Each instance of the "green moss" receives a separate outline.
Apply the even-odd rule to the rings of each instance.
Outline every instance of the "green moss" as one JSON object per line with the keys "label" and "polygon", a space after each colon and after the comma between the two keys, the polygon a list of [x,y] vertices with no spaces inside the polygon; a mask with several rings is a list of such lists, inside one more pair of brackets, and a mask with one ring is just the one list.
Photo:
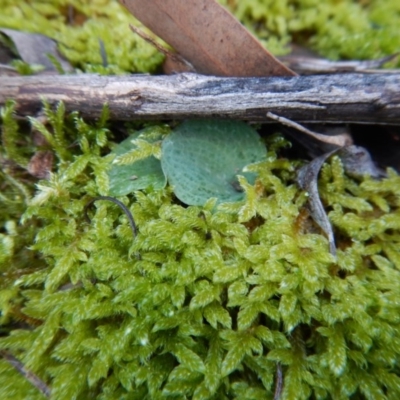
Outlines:
{"label": "green moss", "polygon": [[[338,251],[337,260],[329,252],[328,242],[305,213],[305,196],[294,183],[297,162],[277,157],[280,146],[287,144],[278,136],[267,138],[268,158],[250,168],[259,175],[255,185],[239,180],[247,195],[243,202],[221,204],[215,211],[215,201],[209,201],[204,207],[179,205],[169,189],[142,191],[120,198],[131,210],[140,231],[134,241],[127,219],[113,203],[97,201],[90,211],[91,224],[83,218],[84,205],[94,196],[107,193],[111,133],[106,124],[106,110],[101,122],[89,126],[76,115],[64,119],[63,106],[54,111],[45,108],[50,127],[32,120],[34,126],[46,136],[57,160],[57,167],[50,180],[20,188],[22,170],[16,167],[3,178],[2,246],[0,304],[3,336],[0,340],[0,348],[9,350],[52,388],[52,398],[145,399],[179,398],[210,399],[264,399],[273,397],[277,364],[282,365],[284,380],[283,399],[340,398],[396,399],[400,394],[399,363],[400,347],[400,260],[398,254],[400,243],[400,177],[392,171],[380,182],[367,178],[357,181],[345,175],[339,159],[335,157],[323,168],[320,179],[320,191],[335,230]],[[40,398],[6,362],[1,361],[0,394],[6,398]],[[11,118],[3,118],[3,130],[23,139]],[[17,149],[4,146],[2,159],[12,160]],[[7,116],[13,115],[11,103],[2,113]]]}
{"label": "green moss", "polygon": [[[273,399],[277,366],[282,366],[284,383],[282,399],[398,399],[400,395],[399,363],[400,347],[400,177],[392,169],[381,182],[367,177],[358,181],[346,175],[339,159],[335,156],[322,169],[319,182],[320,194],[334,228],[338,250],[336,259],[329,252],[329,243],[305,212],[306,195],[294,184],[299,161],[282,158],[279,151],[287,143],[278,135],[267,138],[268,159],[250,168],[259,175],[253,186],[240,177],[246,200],[229,204],[183,207],[169,189],[140,191],[118,198],[131,209],[140,233],[134,241],[127,218],[113,203],[98,201],[89,210],[91,223],[84,219],[84,207],[93,197],[109,193],[109,169],[118,129],[107,123],[107,108],[97,123],[86,123],[75,113],[66,117],[62,104],[54,110],[45,105],[46,126],[41,119],[31,119],[32,126],[48,140],[44,147],[55,155],[54,172],[49,180],[36,182],[24,169],[36,149],[27,133],[26,125],[14,119],[12,102],[1,110],[2,136],[0,186],[0,349],[6,349],[51,387],[53,399]],[[397,31],[399,12],[397,2],[303,1],[271,2],[267,13],[265,0],[224,1],[272,50],[281,52],[291,39],[312,46],[329,57],[372,58],[395,52],[399,46]],[[158,68],[163,58],[127,28],[132,18],[114,1],[71,2],[57,1],[14,2],[3,0],[0,25],[8,27],[44,33],[58,40],[65,56],[81,70],[103,72],[150,72]],[[5,360],[0,358],[0,398],[42,400],[43,396]],[[81,23],[67,25],[67,4],[73,5]],[[110,66],[102,66],[98,39],[104,42]]]}
{"label": "green moss", "polygon": [[[283,1],[265,0],[218,0],[227,7],[253,32],[269,50],[276,54],[283,54],[289,52],[289,44],[293,42],[316,50],[323,56],[334,59],[372,59],[398,52],[400,47],[398,28],[400,21],[400,7],[397,0],[388,0],[384,2],[377,0],[331,0],[322,2],[317,0],[287,0]],[[89,1],[67,0],[20,2],[1,0],[0,26],[31,32],[40,32],[58,41],[61,51],[73,65],[85,71],[105,74],[129,72],[153,72],[160,68],[164,57],[153,48],[129,30],[129,23],[140,24],[115,0],[101,0]],[[99,40],[104,44],[108,65],[103,66]],[[396,66],[400,66],[399,59]]]}
{"label": "green moss", "polygon": [[357,1],[353,0],[330,0],[321,2],[317,0],[287,0],[283,1],[263,0],[223,0],[219,1],[231,8],[239,19],[245,23],[262,41],[268,49],[277,54],[282,54],[289,51],[288,45],[293,42],[315,50],[324,56],[333,59],[372,59],[398,52],[400,47],[398,28],[400,21],[400,10],[399,2],[395,0],[382,1],[376,0]]}
{"label": "green moss", "polygon": [[[60,50],[73,65],[85,71],[106,74],[112,74],[126,72],[153,72],[159,67],[163,60],[163,56],[159,53],[154,48],[132,33],[128,24],[139,24],[116,0],[73,1],[59,0],[55,1],[37,0],[33,2],[19,2],[3,0],[1,2],[0,26],[30,32],[41,33],[58,41]],[[104,45],[108,65],[104,68],[100,47],[100,39]]]}

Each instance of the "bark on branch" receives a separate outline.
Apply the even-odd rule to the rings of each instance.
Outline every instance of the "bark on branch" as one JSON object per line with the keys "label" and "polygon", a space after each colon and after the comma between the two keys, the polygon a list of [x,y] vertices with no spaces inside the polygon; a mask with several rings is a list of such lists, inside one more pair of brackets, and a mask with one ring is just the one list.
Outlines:
{"label": "bark on branch", "polygon": [[123,120],[133,120],[201,118],[231,118],[255,121],[272,122],[265,116],[268,111],[302,123],[326,122],[331,123],[351,122],[355,123],[400,124],[400,73],[395,73],[324,75],[289,77],[251,78],[224,78],[198,75],[189,73],[167,76],[152,76],[146,75],[116,76],[77,75],[13,77],[0,77],[0,107],[8,98],[17,101],[17,112],[22,115],[31,115],[40,110],[43,98],[52,104],[63,100],[68,111],[78,110],[85,118],[98,118],[104,103],[108,103],[112,119]]}

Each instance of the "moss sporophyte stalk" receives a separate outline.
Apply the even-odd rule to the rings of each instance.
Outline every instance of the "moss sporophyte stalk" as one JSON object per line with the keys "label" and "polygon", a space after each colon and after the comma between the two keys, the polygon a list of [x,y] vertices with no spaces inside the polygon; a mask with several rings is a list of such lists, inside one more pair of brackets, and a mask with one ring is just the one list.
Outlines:
{"label": "moss sporophyte stalk", "polygon": [[[34,182],[22,168],[35,150],[13,117],[13,103],[2,109],[3,167],[2,178],[1,287],[0,294],[2,334],[0,348],[11,353],[51,388],[51,398],[148,399],[176,398],[213,399],[273,399],[278,367],[283,375],[282,399],[344,398],[395,399],[400,395],[398,363],[400,350],[399,307],[400,177],[391,169],[383,180],[347,177],[339,158],[334,156],[323,166],[318,183],[320,196],[334,230],[337,249],[336,259],[330,254],[328,241],[307,213],[305,193],[294,182],[301,162],[280,157],[280,148],[289,144],[279,135],[256,139],[264,155],[245,167],[248,178],[240,170],[238,180],[241,191],[231,190],[242,197],[231,202],[221,202],[212,197],[200,205],[187,205],[178,200],[171,185],[151,186],[116,197],[134,216],[138,234],[134,239],[128,219],[118,206],[108,201],[97,201],[87,209],[92,222],[85,221],[85,206],[98,196],[109,196],[113,168],[133,167],[150,156],[162,164],[164,141],[174,139],[167,125],[152,125],[135,133],[125,160],[135,155],[133,164],[118,165],[124,158],[113,141],[112,125],[107,125],[107,108],[98,123],[86,123],[76,113],[66,117],[62,103],[53,112],[48,105],[43,108],[49,124],[32,119],[32,126],[47,139],[46,149],[53,152],[56,160],[50,179]],[[0,391],[8,398],[40,398],[44,397],[4,359],[0,359]],[[207,153],[208,140],[202,149],[197,143],[199,153],[206,152],[211,164],[223,158],[223,153]],[[177,126],[178,132],[197,122]]]}

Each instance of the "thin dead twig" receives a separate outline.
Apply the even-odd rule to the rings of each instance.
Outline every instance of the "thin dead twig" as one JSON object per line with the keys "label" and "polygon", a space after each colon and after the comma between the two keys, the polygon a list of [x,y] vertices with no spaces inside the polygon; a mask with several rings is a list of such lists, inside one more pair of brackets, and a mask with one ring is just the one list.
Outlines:
{"label": "thin dead twig", "polygon": [[45,382],[41,380],[38,376],[26,368],[23,363],[16,358],[9,352],[5,350],[0,350],[0,355],[34,386],[42,393],[45,397],[50,398],[51,393],[51,389],[47,386]]}
{"label": "thin dead twig", "polygon": [[189,62],[179,54],[169,50],[155,41],[152,37],[148,35],[140,29],[130,24],[129,26],[132,31],[154,47],[160,52],[175,62],[181,64],[185,66],[185,72],[196,72],[192,64]]}
{"label": "thin dead twig", "polygon": [[342,134],[333,136],[325,135],[312,131],[299,124],[284,117],[282,117],[268,111],[267,117],[281,123],[282,124],[295,129],[308,135],[320,141],[340,147],[351,145],[352,141],[351,137],[347,134]]}
{"label": "thin dead twig", "polygon": [[274,398],[274,400],[280,400],[283,388],[283,373],[281,364],[278,361],[277,365],[276,376]]}

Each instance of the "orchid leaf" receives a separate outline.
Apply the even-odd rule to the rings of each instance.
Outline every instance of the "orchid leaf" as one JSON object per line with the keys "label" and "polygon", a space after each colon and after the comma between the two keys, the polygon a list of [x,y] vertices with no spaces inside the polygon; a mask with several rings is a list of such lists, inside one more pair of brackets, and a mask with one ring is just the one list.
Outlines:
{"label": "orchid leaf", "polygon": [[[166,184],[166,179],[161,168],[160,161],[153,156],[150,156],[126,165],[113,164],[113,165],[109,172],[110,187],[109,194],[113,196],[123,196],[137,190],[145,189],[149,187],[156,189],[164,188]],[[141,131],[131,135],[117,146],[115,148],[113,153],[118,157],[122,156],[131,152],[137,147],[134,142],[141,135]]]}
{"label": "orchid leaf", "polygon": [[265,147],[256,131],[244,122],[236,121],[208,120],[190,120],[183,123],[174,130],[163,142],[161,162],[163,170],[177,197],[187,205],[204,205],[209,198],[217,198],[218,203],[241,201],[245,195],[238,181],[237,175],[245,176],[250,185],[255,182],[256,174],[244,171],[244,167],[262,160],[266,154]]}

